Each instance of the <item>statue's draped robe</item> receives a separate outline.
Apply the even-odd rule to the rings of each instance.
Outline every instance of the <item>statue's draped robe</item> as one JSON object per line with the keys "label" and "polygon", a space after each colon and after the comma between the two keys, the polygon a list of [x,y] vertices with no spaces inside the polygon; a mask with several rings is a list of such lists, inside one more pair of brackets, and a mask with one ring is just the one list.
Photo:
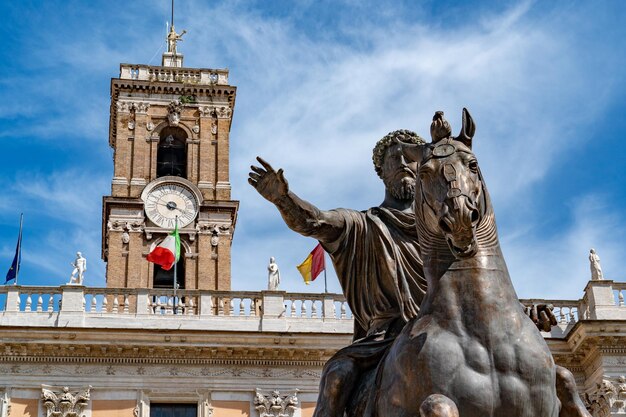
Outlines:
{"label": "statue's draped robe", "polygon": [[412,304],[415,311],[418,311],[426,289],[415,224],[415,214],[387,208],[375,207],[363,212],[345,209],[332,210],[333,215],[341,216],[344,223],[344,231],[337,240],[322,242],[323,247],[330,255],[349,306],[355,319],[355,340],[367,336],[368,340],[387,338],[392,335],[386,334],[391,327],[402,327],[406,320],[402,313],[402,305]]}

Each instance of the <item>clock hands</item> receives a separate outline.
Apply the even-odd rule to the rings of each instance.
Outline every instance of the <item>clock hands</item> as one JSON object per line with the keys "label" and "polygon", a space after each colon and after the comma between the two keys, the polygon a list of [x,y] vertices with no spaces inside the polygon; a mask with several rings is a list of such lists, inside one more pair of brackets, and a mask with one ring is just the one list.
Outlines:
{"label": "clock hands", "polygon": [[163,203],[159,201],[155,204],[166,207],[167,209],[171,211],[176,210],[181,211],[179,212],[184,213],[184,210],[181,209],[177,207],[176,203],[174,201],[170,201],[166,203]]}

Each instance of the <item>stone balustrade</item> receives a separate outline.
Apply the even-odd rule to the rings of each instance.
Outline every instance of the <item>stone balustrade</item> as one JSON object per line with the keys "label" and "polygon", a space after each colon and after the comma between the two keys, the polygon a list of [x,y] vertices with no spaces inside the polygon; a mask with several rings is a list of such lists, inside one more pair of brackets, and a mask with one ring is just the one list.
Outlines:
{"label": "stone balustrade", "polygon": [[71,326],[101,328],[137,328],[213,330],[314,332],[329,333],[352,333],[352,316],[343,296],[339,294],[324,294],[288,293],[281,291],[262,291],[258,292],[186,290],[156,289],[100,288],[69,285],[57,287],[0,286],[0,326],[35,326],[52,327]]}
{"label": "stone balustrade", "polygon": [[140,65],[120,64],[120,79],[127,79],[154,82],[173,82],[190,84],[209,85],[228,85],[228,70],[224,69],[197,69]]}
{"label": "stone balustrade", "polygon": [[[66,285],[59,287],[27,286],[0,286],[0,325],[17,326],[31,325],[56,326],[75,324],[97,327],[143,328],[152,324],[157,328],[184,328],[208,330],[256,330],[304,332],[352,332],[352,315],[342,294],[289,293],[281,291],[262,291],[258,292],[185,290],[155,289],[101,288]],[[626,306],[624,300],[626,283],[605,280],[588,282],[582,299],[574,300],[520,299],[523,305],[540,304],[552,304],[558,323],[550,333],[544,333],[545,337],[564,338],[577,322],[587,320],[626,320]]]}

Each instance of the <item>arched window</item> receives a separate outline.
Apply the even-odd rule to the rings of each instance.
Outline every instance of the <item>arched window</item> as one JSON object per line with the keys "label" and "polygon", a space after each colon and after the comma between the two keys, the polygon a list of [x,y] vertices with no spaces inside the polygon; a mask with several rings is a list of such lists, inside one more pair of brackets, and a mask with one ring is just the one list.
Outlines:
{"label": "arched window", "polygon": [[[162,269],[160,265],[154,264],[153,284],[153,288],[174,289],[174,266],[169,270]],[[176,265],[176,272],[178,289],[185,289],[185,279],[184,248],[181,244],[181,251],[179,260]]]}
{"label": "arched window", "polygon": [[168,176],[176,176],[186,178],[187,174],[186,134],[184,130],[178,127],[166,127],[161,131],[157,154],[157,177]]}

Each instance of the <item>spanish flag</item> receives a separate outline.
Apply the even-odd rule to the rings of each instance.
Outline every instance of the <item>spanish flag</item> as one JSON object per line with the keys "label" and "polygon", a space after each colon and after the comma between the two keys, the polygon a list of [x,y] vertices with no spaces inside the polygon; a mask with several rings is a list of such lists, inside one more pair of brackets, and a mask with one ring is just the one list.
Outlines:
{"label": "spanish flag", "polygon": [[297,268],[302,276],[306,284],[309,285],[311,281],[314,281],[321,272],[325,270],[325,258],[324,251],[321,245],[322,244],[318,244],[308,256]]}

